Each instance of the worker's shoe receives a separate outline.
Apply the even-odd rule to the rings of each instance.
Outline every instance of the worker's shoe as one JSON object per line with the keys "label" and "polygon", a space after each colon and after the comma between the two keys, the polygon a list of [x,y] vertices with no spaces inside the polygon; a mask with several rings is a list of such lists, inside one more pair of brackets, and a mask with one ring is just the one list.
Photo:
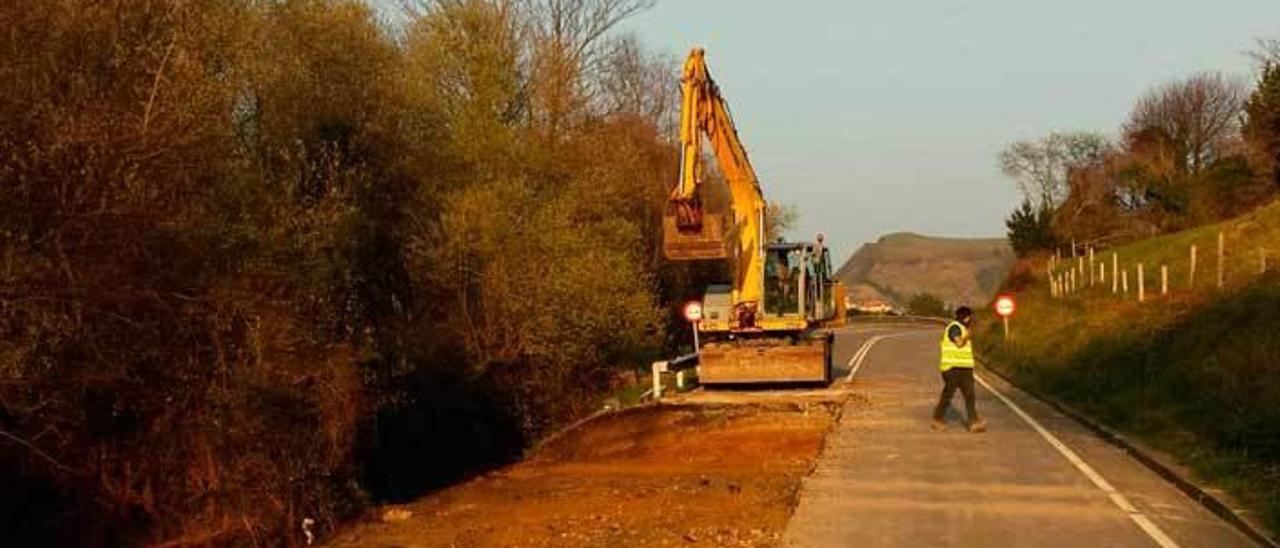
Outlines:
{"label": "worker's shoe", "polygon": [[942,421],[936,420],[932,420],[931,425],[932,430],[937,431],[942,431],[946,429],[946,424]]}
{"label": "worker's shoe", "polygon": [[986,421],[982,419],[978,419],[978,420],[970,423],[969,427],[969,431],[975,433],[985,432],[987,429],[987,425]]}

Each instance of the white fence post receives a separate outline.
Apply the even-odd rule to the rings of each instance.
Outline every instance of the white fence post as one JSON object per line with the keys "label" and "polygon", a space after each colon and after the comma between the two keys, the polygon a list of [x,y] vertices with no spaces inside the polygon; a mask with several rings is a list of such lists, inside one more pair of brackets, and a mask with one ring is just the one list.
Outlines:
{"label": "white fence post", "polygon": [[1138,302],[1145,302],[1144,268],[1144,264],[1140,262],[1137,268],[1137,280]]}
{"label": "white fence post", "polygon": [[1088,257],[1089,279],[1089,286],[1093,288],[1095,281],[1095,254],[1094,250],[1091,245],[1088,249]]}
{"label": "white fence post", "polygon": [[1225,236],[1223,231],[1220,231],[1218,237],[1218,253],[1217,276],[1217,288],[1220,290],[1224,288],[1225,282],[1225,266],[1224,262],[1225,252]]}
{"label": "white fence post", "polygon": [[1189,289],[1194,290],[1195,278],[1197,267],[1197,246],[1193,244],[1190,248],[1190,266],[1188,284]]}
{"label": "white fence post", "polygon": [[1112,293],[1115,294],[1118,292],[1119,277],[1118,264],[1118,254],[1113,252],[1112,271]]}

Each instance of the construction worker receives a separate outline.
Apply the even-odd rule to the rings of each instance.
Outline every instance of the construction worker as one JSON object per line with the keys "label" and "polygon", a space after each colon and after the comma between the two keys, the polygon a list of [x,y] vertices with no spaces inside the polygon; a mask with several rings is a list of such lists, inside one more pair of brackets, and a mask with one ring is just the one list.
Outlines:
{"label": "construction worker", "polygon": [[955,321],[948,324],[942,336],[940,368],[944,384],[940,399],[934,411],[932,425],[934,430],[945,430],[944,417],[957,388],[962,392],[965,402],[969,432],[982,432],[986,430],[986,423],[977,414],[975,400],[974,371],[975,363],[969,329],[972,323],[973,313],[970,308],[962,306],[955,311]]}

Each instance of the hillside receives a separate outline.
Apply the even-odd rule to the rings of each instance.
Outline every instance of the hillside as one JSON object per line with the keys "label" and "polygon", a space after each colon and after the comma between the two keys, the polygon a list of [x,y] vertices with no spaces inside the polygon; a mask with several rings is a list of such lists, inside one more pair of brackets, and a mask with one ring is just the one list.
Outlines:
{"label": "hillside", "polygon": [[[1275,266],[1280,249],[1280,201],[1231,221],[1097,251],[1098,261],[1106,266],[1107,281],[1102,284],[1100,271],[1092,287],[1079,268],[1079,260],[1061,262],[1053,275],[1060,277],[1076,268],[1079,289],[1067,296],[1053,297],[1049,283],[1049,264],[1044,258],[1019,262],[1004,288],[1018,293],[1019,305],[1010,343],[1002,344],[999,323],[982,310],[976,339],[988,365],[1014,377],[1023,386],[1049,395],[1178,459],[1205,482],[1227,491],[1274,531],[1280,529],[1280,406],[1280,338],[1275,335],[1280,319],[1280,277]],[[1218,235],[1223,237],[1222,288],[1218,289]],[[1138,301],[1138,265],[1144,265],[1144,301]],[[1190,266],[1191,245],[1197,248],[1198,264],[1193,278]],[[1168,268],[1168,294],[1162,293],[1161,266]],[[1113,255],[1122,283],[1113,291]]]}
{"label": "hillside", "polygon": [[877,242],[864,244],[838,269],[837,278],[849,288],[849,294],[858,298],[876,298],[880,296],[901,305],[913,295],[922,292],[934,294],[950,304],[982,305],[993,296],[1014,260],[1013,252],[1004,239],[964,239],[931,237],[910,233],[895,233],[881,237]]}

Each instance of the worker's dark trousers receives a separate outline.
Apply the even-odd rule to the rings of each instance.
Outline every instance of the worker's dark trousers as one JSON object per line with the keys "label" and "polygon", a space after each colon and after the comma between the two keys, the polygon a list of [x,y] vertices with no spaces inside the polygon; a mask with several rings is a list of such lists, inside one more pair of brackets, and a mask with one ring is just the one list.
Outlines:
{"label": "worker's dark trousers", "polygon": [[945,384],[939,401],[934,411],[933,420],[942,421],[957,388],[961,391],[965,400],[966,412],[970,424],[979,419],[976,409],[975,400],[974,372],[972,368],[957,367],[941,373]]}

